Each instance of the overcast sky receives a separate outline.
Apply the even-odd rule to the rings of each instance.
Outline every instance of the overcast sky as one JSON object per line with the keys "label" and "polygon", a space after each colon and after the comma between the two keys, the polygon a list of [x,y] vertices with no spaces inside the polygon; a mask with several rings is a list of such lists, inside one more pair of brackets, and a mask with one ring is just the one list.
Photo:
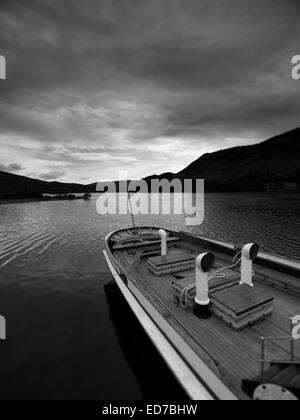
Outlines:
{"label": "overcast sky", "polygon": [[204,153],[233,146],[258,142],[276,134],[299,126],[300,94],[300,83],[291,79],[291,58],[300,52],[300,0],[33,0],[1,0],[0,25],[0,54],[6,55],[8,80],[0,82],[0,170],[51,180],[89,182],[118,177],[118,171],[127,170],[130,179],[168,171],[178,171]]}

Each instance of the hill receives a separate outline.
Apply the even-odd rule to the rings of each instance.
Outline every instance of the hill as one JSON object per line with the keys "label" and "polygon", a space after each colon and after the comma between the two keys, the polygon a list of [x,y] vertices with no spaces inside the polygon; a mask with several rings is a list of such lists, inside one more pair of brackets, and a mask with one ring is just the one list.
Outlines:
{"label": "hill", "polygon": [[72,184],[56,182],[48,182],[12,174],[0,171],[0,198],[4,199],[29,198],[40,198],[43,193],[54,194],[78,193],[91,192],[95,192],[95,184],[90,185]]}
{"label": "hill", "polygon": [[206,190],[217,191],[223,191],[264,190],[267,183],[271,183],[292,182],[300,184],[300,128],[296,129],[272,138],[261,143],[253,145],[232,148],[204,155],[196,160],[187,167],[174,176],[186,179],[205,179],[206,183]]}

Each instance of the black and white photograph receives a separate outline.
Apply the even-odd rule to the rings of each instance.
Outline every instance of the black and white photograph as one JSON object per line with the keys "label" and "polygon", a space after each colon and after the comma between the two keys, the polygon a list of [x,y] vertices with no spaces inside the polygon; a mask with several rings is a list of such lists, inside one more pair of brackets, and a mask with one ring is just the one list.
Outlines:
{"label": "black and white photograph", "polygon": [[300,1],[294,0],[0,0],[0,401],[93,401],[92,413],[97,417],[182,416],[195,418],[203,412],[202,401],[298,401],[300,392]]}

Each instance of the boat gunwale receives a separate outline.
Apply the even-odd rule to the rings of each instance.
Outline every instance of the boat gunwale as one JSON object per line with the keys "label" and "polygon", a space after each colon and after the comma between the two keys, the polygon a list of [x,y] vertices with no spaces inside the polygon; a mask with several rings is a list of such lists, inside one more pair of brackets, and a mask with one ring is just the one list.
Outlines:
{"label": "boat gunwale", "polygon": [[[265,252],[260,251],[255,261],[255,264],[268,268],[272,270],[276,270],[276,269],[284,274],[290,275],[297,278],[297,273],[300,277],[300,261],[291,260],[284,257],[276,256],[270,254]],[[178,231],[170,229],[165,229],[170,233],[182,239],[182,240],[190,238],[190,239],[194,238],[212,245],[215,245],[226,249],[230,254],[234,254],[236,250],[235,246],[229,243],[207,238],[191,233],[183,231]],[[107,235],[105,239],[105,246],[108,251],[113,255],[113,250],[109,246],[109,242],[113,236],[119,232],[126,232],[134,231],[137,229],[150,229],[159,230],[160,228],[156,227],[144,226],[139,228],[130,228],[118,229],[114,231]],[[285,269],[288,270],[288,274],[286,271],[281,271]],[[273,268],[268,266],[269,263]],[[274,267],[275,265],[278,267]]]}

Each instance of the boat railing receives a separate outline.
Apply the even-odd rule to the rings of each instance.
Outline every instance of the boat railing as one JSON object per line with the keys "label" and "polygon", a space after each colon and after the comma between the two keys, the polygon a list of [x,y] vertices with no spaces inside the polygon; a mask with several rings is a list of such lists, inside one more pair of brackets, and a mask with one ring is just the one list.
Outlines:
{"label": "boat railing", "polygon": [[[261,340],[261,382],[264,382],[265,374],[265,366],[267,363],[274,364],[300,364],[300,361],[295,361],[295,343],[297,340],[293,338],[292,333],[288,336],[274,337],[262,337]],[[290,343],[290,357],[287,359],[278,360],[274,359],[267,359],[266,356],[266,346],[267,342],[274,342],[276,341],[285,341]],[[293,324],[291,322],[291,328],[293,328]]]}

